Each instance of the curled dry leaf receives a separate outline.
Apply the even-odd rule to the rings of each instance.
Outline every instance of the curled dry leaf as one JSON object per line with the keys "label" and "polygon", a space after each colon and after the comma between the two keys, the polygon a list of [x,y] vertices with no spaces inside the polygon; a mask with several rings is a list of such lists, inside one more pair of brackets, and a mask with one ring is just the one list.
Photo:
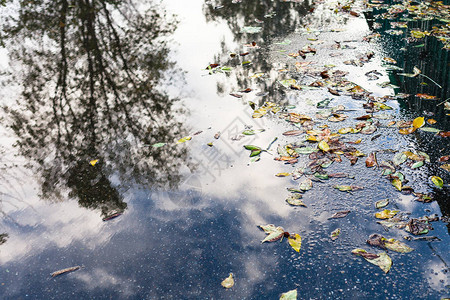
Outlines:
{"label": "curled dry leaf", "polygon": [[284,236],[285,233],[284,228],[279,226],[277,228],[276,226],[272,224],[267,224],[269,225],[259,225],[259,226],[267,235],[261,242],[261,243],[268,242],[272,242],[276,241],[280,239]]}
{"label": "curled dry leaf", "polygon": [[372,167],[376,165],[377,165],[376,154],[377,153],[374,152],[370,153],[365,162],[366,163],[366,167]]}
{"label": "curled dry leaf", "polygon": [[230,288],[234,286],[234,282],[233,275],[231,272],[228,277],[221,282],[221,285],[225,288]]}
{"label": "curled dry leaf", "polygon": [[367,241],[368,244],[373,246],[377,246],[384,249],[388,249],[397,252],[404,253],[408,253],[414,250],[405,244],[393,238],[389,239],[386,238],[381,235],[377,234],[372,234]]}
{"label": "curled dry leaf", "polygon": [[73,267],[67,268],[56,271],[52,273],[51,272],[51,276],[54,277],[71,272],[78,270],[82,267],[78,266],[75,266]]}

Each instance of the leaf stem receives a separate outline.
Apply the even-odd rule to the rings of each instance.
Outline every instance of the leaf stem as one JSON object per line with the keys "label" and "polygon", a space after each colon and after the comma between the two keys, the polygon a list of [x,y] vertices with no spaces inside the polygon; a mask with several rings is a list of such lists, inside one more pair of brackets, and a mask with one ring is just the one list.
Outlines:
{"label": "leaf stem", "polygon": [[422,76],[428,79],[438,86],[438,87],[442,89],[442,86],[440,85],[435,81],[426,75],[422,74],[417,74],[420,76]]}

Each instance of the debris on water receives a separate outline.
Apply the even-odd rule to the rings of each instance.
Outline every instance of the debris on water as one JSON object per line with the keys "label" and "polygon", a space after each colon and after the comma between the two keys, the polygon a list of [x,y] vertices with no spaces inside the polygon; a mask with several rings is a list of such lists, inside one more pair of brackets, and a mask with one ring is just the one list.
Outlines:
{"label": "debris on water", "polygon": [[50,274],[52,276],[50,277],[55,277],[61,275],[78,270],[82,267],[79,266],[73,266],[75,267],[71,267],[59,270],[54,272]]}

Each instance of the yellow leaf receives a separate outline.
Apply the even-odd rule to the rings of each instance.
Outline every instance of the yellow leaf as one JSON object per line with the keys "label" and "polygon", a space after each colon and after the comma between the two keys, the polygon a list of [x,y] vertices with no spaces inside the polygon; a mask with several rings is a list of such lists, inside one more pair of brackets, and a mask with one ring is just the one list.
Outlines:
{"label": "yellow leaf", "polygon": [[228,277],[221,282],[221,285],[225,288],[231,288],[234,284],[233,274],[231,273],[230,272],[229,277]]}
{"label": "yellow leaf", "polygon": [[285,177],[291,175],[291,173],[278,173],[274,175],[277,177]]}
{"label": "yellow leaf", "polygon": [[409,128],[403,128],[399,129],[399,133],[405,135],[413,133],[417,128],[416,127],[413,127]]}
{"label": "yellow leaf", "polygon": [[329,151],[330,149],[329,145],[327,144],[325,140],[321,140],[323,141],[320,141],[318,147],[325,152]]}
{"label": "yellow leaf", "polygon": [[418,118],[414,119],[413,123],[413,127],[417,129],[418,128],[419,128],[423,126],[425,122],[424,117],[416,117]]}
{"label": "yellow leaf", "polygon": [[293,238],[292,235],[288,237],[288,240],[290,245],[295,251],[299,252],[301,247],[301,236],[299,234],[295,234]]}
{"label": "yellow leaf", "polygon": [[399,211],[393,211],[385,209],[385,210],[382,211],[375,214],[375,217],[379,219],[387,219],[391,218],[396,215]]}
{"label": "yellow leaf", "polygon": [[177,144],[183,143],[192,139],[192,137],[188,136],[183,138],[182,138],[177,141]]}
{"label": "yellow leaf", "polygon": [[94,159],[96,160],[91,160],[90,163],[93,167],[94,166],[97,164],[98,160],[99,159]]}
{"label": "yellow leaf", "polygon": [[402,183],[399,179],[395,179],[392,181],[392,185],[398,189],[400,192],[402,189]]}

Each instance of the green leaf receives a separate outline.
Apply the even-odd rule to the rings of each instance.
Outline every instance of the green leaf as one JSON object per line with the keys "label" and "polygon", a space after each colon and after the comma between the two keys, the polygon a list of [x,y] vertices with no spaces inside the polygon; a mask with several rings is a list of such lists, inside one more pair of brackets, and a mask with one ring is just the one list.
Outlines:
{"label": "green leaf", "polygon": [[442,189],[444,184],[442,178],[441,178],[437,176],[433,176],[432,175],[431,180],[435,185],[437,187],[440,189]]}
{"label": "green leaf", "polygon": [[402,181],[399,179],[393,179],[395,180],[391,180],[393,181],[391,182],[394,187],[398,190],[401,191],[402,189]]}
{"label": "green leaf", "polygon": [[246,33],[253,34],[261,32],[262,28],[262,27],[245,26],[241,28],[241,33]]}
{"label": "green leaf", "polygon": [[250,157],[252,157],[260,155],[260,153],[263,151],[261,150],[255,150],[251,151]]}
{"label": "green leaf", "polygon": [[337,239],[339,236],[341,232],[340,228],[338,228],[332,232],[331,235],[332,236],[330,236],[333,241]]}
{"label": "green leaf", "polygon": [[395,166],[398,166],[405,162],[407,160],[407,156],[402,152],[400,152],[396,154],[393,159],[393,162]]}
{"label": "green leaf", "polygon": [[301,247],[301,244],[302,240],[300,235],[298,234],[293,235],[295,236],[290,235],[288,238],[289,243],[292,248],[296,251],[299,252]]}
{"label": "green leaf", "polygon": [[428,127],[421,127],[419,130],[427,132],[436,133],[438,133],[442,131],[442,130],[436,128]]}
{"label": "green leaf", "polygon": [[424,162],[422,161],[418,161],[414,163],[411,167],[413,169],[419,168],[419,167],[423,166]]}
{"label": "green leaf", "polygon": [[282,294],[280,298],[280,300],[297,300],[297,289],[293,289],[295,290],[292,290]]}
{"label": "green leaf", "polygon": [[318,152],[319,150],[319,149],[307,146],[307,147],[296,148],[294,149],[296,153],[301,154],[310,154],[314,152]]}
{"label": "green leaf", "polygon": [[261,150],[261,148],[257,146],[253,145],[244,145],[244,147],[245,149],[253,151],[254,150]]}
{"label": "green leaf", "polygon": [[165,143],[156,143],[151,146],[154,148],[158,148],[163,146],[167,144]]}

